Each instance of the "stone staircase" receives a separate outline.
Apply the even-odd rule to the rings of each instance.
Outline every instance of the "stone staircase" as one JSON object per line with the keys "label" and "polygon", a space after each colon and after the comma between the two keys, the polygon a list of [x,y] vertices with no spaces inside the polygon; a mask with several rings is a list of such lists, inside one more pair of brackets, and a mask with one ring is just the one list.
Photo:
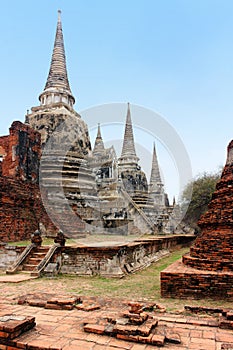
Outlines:
{"label": "stone staircase", "polygon": [[140,228],[138,229],[143,231],[141,232],[148,232],[153,233],[155,229],[154,224],[150,219],[136,203],[126,191],[121,188],[120,187],[120,191],[123,196],[131,205],[134,212],[133,214],[134,220],[134,226]]}
{"label": "stone staircase", "polygon": [[43,246],[38,246],[40,247],[36,247],[30,254],[26,261],[23,265],[22,272],[25,272],[30,273],[37,268],[37,267],[45,257],[48,252],[50,248],[51,247]]}

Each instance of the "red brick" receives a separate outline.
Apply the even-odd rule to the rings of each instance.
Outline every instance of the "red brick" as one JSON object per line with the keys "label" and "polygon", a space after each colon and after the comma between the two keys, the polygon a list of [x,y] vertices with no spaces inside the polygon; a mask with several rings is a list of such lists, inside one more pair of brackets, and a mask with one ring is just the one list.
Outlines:
{"label": "red brick", "polygon": [[151,340],[151,344],[154,345],[159,345],[163,346],[165,341],[165,337],[161,335],[153,335],[152,339]]}
{"label": "red brick", "polygon": [[84,331],[87,332],[98,334],[105,334],[105,327],[104,325],[92,324],[88,324],[84,326]]}

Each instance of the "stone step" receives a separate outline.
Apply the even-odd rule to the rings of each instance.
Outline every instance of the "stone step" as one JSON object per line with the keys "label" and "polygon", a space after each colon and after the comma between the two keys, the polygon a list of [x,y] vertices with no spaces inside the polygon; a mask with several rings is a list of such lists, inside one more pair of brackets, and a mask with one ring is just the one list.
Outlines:
{"label": "stone step", "polygon": [[33,271],[29,274],[33,277],[39,277],[40,275],[41,274],[37,271]]}
{"label": "stone step", "polygon": [[30,271],[23,270],[19,272],[24,275],[24,274],[28,274],[29,276],[31,273],[31,271]]}
{"label": "stone step", "polygon": [[36,250],[41,252],[42,251],[48,251],[49,250],[49,246],[40,246],[36,248]]}
{"label": "stone step", "polygon": [[48,253],[39,253],[35,252],[31,254],[30,257],[31,258],[38,259],[42,260],[46,255]]}
{"label": "stone step", "polygon": [[41,253],[46,254],[49,250],[49,248],[41,249],[35,248],[37,249],[32,252],[37,253]]}
{"label": "stone step", "polygon": [[38,265],[26,264],[23,266],[23,271],[33,271],[37,266]]}
{"label": "stone step", "polygon": [[30,257],[27,262],[29,265],[38,265],[41,261],[43,259],[39,258]]}

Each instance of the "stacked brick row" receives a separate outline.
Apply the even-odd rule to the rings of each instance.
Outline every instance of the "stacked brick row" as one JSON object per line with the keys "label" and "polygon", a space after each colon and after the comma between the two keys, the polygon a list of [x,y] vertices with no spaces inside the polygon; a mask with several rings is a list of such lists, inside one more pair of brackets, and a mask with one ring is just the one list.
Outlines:
{"label": "stacked brick row", "polygon": [[0,205],[1,209],[0,214],[0,241],[4,242],[24,240],[29,239],[32,233],[37,229],[40,222],[49,230],[53,231],[55,228],[51,222],[44,209],[40,197],[39,188],[37,184],[32,184],[5,177],[0,177]]}
{"label": "stacked brick row", "polygon": [[233,301],[233,273],[218,273],[218,272],[194,269],[189,269],[185,265],[181,271],[179,263],[175,262],[172,266],[161,272],[161,293],[162,297],[173,298],[190,299],[194,298],[195,299],[209,298],[210,297],[217,300],[221,299],[225,299],[229,301]]}

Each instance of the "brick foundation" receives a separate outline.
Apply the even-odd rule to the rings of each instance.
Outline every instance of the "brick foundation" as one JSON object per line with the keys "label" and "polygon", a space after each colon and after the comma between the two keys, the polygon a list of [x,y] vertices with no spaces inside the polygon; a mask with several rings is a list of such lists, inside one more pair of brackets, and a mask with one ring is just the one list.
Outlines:
{"label": "brick foundation", "polygon": [[184,299],[189,298],[193,299],[210,298],[217,300],[220,299],[226,299],[232,302],[233,298],[233,272],[220,272],[197,269],[184,265],[181,260],[174,263],[167,268],[161,272],[161,296],[169,298],[180,298]]}

